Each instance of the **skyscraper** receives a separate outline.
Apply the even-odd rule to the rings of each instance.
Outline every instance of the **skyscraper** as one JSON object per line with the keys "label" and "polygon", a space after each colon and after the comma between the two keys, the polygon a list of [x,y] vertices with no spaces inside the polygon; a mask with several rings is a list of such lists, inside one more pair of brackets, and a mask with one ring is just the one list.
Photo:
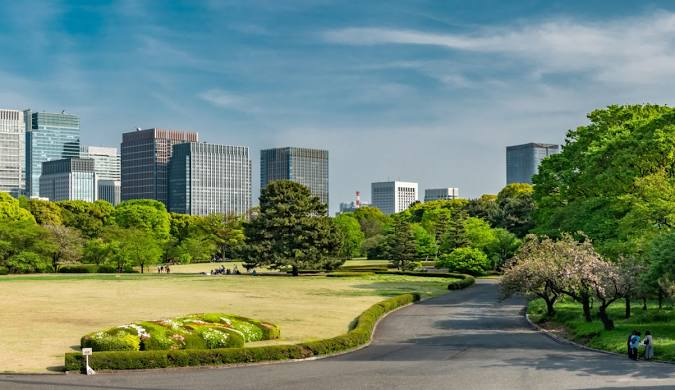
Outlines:
{"label": "skyscraper", "polygon": [[122,201],[134,199],[153,199],[161,201],[168,206],[168,167],[172,152],[172,148],[175,144],[198,141],[198,133],[152,128],[124,133],[121,148],[121,193]]}
{"label": "skyscraper", "polygon": [[328,205],[329,199],[329,179],[328,150],[288,147],[263,150],[261,152],[261,189],[263,189],[271,182],[277,180],[290,180],[304,185],[308,187],[313,195],[318,197],[322,202]]}
{"label": "skyscraper", "polygon": [[121,189],[120,176],[120,158],[116,148],[106,147],[90,146],[80,145],[80,154],[81,158],[88,158],[94,160],[94,168],[96,175],[98,199],[107,201],[113,205],[117,205],[121,199],[120,193]]}
{"label": "skyscraper", "polygon": [[80,119],[76,115],[61,113],[31,112],[27,110],[23,114],[31,118],[30,125],[26,130],[26,195],[31,196],[39,196],[40,192],[39,186],[42,167],[43,162],[67,158],[79,158],[80,134]]}
{"label": "skyscraper", "polygon": [[406,210],[412,204],[418,201],[418,184],[412,182],[390,181],[388,182],[376,182],[371,184],[371,190],[372,206],[380,209],[384,214],[388,215]]}
{"label": "skyscraper", "polygon": [[529,143],[524,145],[507,146],[506,150],[507,180],[507,184],[516,183],[532,183],[532,178],[538,171],[538,167],[542,160],[547,157],[560,151],[560,146],[553,144]]}
{"label": "skyscraper", "polygon": [[169,210],[172,212],[195,215],[207,215],[213,213],[240,215],[245,215],[251,206],[251,163],[248,147],[210,144],[204,143],[184,143],[173,146],[173,152],[169,168]]}
{"label": "skyscraper", "polygon": [[51,201],[78,200],[92,202],[96,200],[96,175],[94,171],[94,160],[90,159],[72,158],[56,160],[44,162],[42,165],[40,181],[40,197],[48,198]]}
{"label": "skyscraper", "polygon": [[15,196],[22,194],[25,189],[25,140],[26,120],[22,111],[0,109],[0,192],[8,192]]}

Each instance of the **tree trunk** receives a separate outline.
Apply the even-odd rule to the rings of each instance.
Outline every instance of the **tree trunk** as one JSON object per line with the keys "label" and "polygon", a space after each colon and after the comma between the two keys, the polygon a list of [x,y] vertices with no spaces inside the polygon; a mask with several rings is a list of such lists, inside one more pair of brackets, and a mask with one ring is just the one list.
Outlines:
{"label": "tree trunk", "polygon": [[144,264],[141,264],[141,272],[143,275],[144,271]]}
{"label": "tree trunk", "polygon": [[546,298],[543,300],[545,300],[547,307],[547,317],[552,318],[555,314],[555,310],[554,306],[555,300],[550,298]]}
{"label": "tree trunk", "polygon": [[598,312],[598,316],[602,322],[605,330],[612,330],[614,329],[614,325],[613,321],[609,318],[606,312],[606,310],[607,306],[601,305]]}
{"label": "tree trunk", "polygon": [[647,304],[647,300],[646,297],[643,297],[642,300],[643,304],[643,308],[642,309],[646,311],[647,310],[648,310]]}
{"label": "tree trunk", "polygon": [[294,265],[293,267],[292,265],[292,276],[299,276],[299,271],[298,267]]}
{"label": "tree trunk", "polygon": [[630,319],[631,315],[631,302],[630,297],[626,297],[625,300],[625,319]]}
{"label": "tree trunk", "polygon": [[663,292],[660,288],[659,290],[658,297],[658,307],[660,311],[662,309],[662,305],[664,296]]}
{"label": "tree trunk", "polygon": [[590,296],[584,294],[581,298],[585,322],[591,322],[592,320],[590,302]]}

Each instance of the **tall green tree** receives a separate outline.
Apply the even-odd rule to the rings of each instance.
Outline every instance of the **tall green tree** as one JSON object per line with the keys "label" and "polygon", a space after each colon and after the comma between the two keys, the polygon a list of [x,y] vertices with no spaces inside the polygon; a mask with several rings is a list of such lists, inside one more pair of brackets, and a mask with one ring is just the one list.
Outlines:
{"label": "tall green tree", "polygon": [[169,239],[170,225],[169,215],[163,203],[155,200],[145,199],[141,200],[132,200],[124,202],[117,206],[113,214],[114,220],[117,226],[127,229],[137,229],[152,233],[158,240],[163,241]]}
{"label": "tall green tree", "polygon": [[34,222],[35,220],[31,213],[25,209],[20,206],[19,201],[8,194],[4,192],[0,192],[0,223],[8,221],[30,221]]}
{"label": "tall green tree", "polygon": [[496,222],[497,226],[502,227],[522,238],[534,227],[534,209],[533,188],[531,185],[522,183],[512,183],[503,188],[498,194],[496,200],[498,207],[498,214],[496,217]]}
{"label": "tall green tree", "polygon": [[112,224],[112,216],[114,208],[111,204],[105,201],[88,202],[79,200],[58,201],[57,204],[61,210],[61,217],[63,225],[73,228],[78,230],[83,237],[92,238],[100,236],[104,227]]}
{"label": "tall green tree", "polygon": [[675,164],[675,109],[666,106],[646,105],[629,105],[625,106],[613,106],[594,111],[588,115],[590,123],[568,132],[565,145],[561,153],[549,157],[541,163],[538,174],[533,177],[534,189],[536,232],[556,236],[564,232],[574,233],[582,231],[591,238],[596,246],[604,254],[616,259],[621,254],[639,256],[644,254],[650,238],[672,227],[675,220],[674,206]]}
{"label": "tall green tree", "polygon": [[142,274],[148,265],[149,266],[159,263],[162,255],[162,250],[160,242],[154,234],[144,229],[136,228],[125,229],[115,228],[108,232],[111,243],[111,248],[113,257],[117,264],[118,272],[122,272],[127,266],[139,266]]}
{"label": "tall green tree", "polygon": [[71,263],[79,261],[82,255],[83,240],[78,230],[61,225],[45,225],[46,234],[43,239],[47,242],[47,251],[51,259],[53,271],[58,273],[58,267],[63,264]]}
{"label": "tall green tree", "polygon": [[348,258],[361,256],[361,246],[365,238],[365,236],[357,219],[353,215],[352,213],[344,213],[334,217],[334,222],[342,238],[342,244],[339,252],[341,257]]}
{"label": "tall green tree", "polygon": [[57,203],[38,199],[25,199],[25,207],[34,217],[36,222],[41,225],[58,225],[62,224],[61,209]]}
{"label": "tall green tree", "polygon": [[438,251],[438,246],[436,242],[435,237],[419,224],[412,224],[411,227],[415,239],[416,249],[416,258],[423,259],[427,260],[436,258]]}
{"label": "tall green tree", "polygon": [[392,262],[395,267],[401,270],[407,270],[414,267],[414,262],[417,256],[417,245],[413,231],[410,224],[406,219],[399,217],[395,217],[391,227],[385,236],[386,240],[385,243],[387,256]]}
{"label": "tall green tree", "polygon": [[267,265],[274,269],[291,268],[293,276],[298,276],[301,269],[316,269],[336,267],[344,261],[335,261],[341,244],[339,235],[331,219],[326,216],[327,212],[326,206],[316,197],[312,195],[308,188],[296,182],[282,180],[271,183],[260,192],[260,210],[257,216],[244,225],[246,240],[244,254],[246,262],[249,266],[256,265]]}
{"label": "tall green tree", "polygon": [[465,210],[470,217],[475,217],[480,218],[490,223],[493,228],[499,223],[501,216],[501,212],[500,207],[497,202],[497,195],[485,194],[478,198],[469,200],[465,208]]}
{"label": "tall green tree", "polygon": [[357,219],[365,236],[366,239],[384,233],[384,228],[389,218],[381,212],[378,208],[365,206],[367,207],[360,207],[353,212],[353,217]]}

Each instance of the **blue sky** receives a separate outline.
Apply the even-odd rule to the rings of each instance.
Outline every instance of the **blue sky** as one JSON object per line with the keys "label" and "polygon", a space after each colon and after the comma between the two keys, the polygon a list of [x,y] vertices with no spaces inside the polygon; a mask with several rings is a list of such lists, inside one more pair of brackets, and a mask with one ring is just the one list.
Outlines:
{"label": "blue sky", "polygon": [[0,103],[3,107],[53,111],[65,110],[82,116],[82,143],[119,146],[122,132],[142,126],[197,130],[202,141],[251,146],[254,164],[254,194],[258,193],[260,148],[289,145],[328,148],[331,154],[331,210],[342,201],[350,201],[358,189],[368,201],[370,182],[395,179],[420,182],[420,188],[457,186],[464,197],[497,192],[505,182],[505,145],[527,142],[562,142],[566,130],[584,124],[587,111],[610,104],[653,102],[672,105],[675,100],[675,6],[672,2],[624,1],[290,1],[270,0],[226,1],[4,1],[0,38],[4,53],[0,58]]}

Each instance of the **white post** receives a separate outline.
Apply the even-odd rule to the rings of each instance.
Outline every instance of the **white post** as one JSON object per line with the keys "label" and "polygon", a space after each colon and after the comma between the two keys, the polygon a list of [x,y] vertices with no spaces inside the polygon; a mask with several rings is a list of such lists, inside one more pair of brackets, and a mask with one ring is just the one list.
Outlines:
{"label": "white post", "polygon": [[87,375],[95,375],[96,373],[89,365],[89,356],[93,354],[92,348],[83,348],[82,351],[83,356],[85,356],[86,374]]}

